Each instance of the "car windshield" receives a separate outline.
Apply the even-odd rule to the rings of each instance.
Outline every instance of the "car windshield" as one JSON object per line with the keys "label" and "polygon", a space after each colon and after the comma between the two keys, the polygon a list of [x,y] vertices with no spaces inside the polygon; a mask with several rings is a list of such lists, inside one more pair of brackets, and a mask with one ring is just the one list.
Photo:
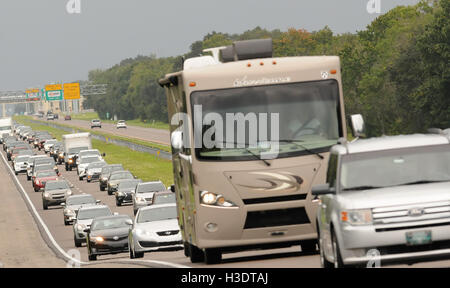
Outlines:
{"label": "car windshield", "polygon": [[176,206],[172,206],[168,207],[159,207],[161,208],[152,207],[152,209],[144,209],[139,211],[139,216],[137,220],[137,223],[142,223],[149,222],[166,220],[177,219],[177,213]]}
{"label": "car windshield", "polygon": [[381,151],[343,156],[340,179],[342,191],[349,190],[360,190],[414,184],[435,182],[450,181],[450,145],[438,145],[434,147],[405,148],[407,149]]}
{"label": "car windshield", "polygon": [[100,168],[106,165],[106,163],[104,162],[94,162],[90,164],[89,163],[88,169],[93,169]]}
{"label": "car windshield", "polygon": [[176,203],[176,200],[175,193],[170,193],[158,194],[157,192],[153,198],[153,203],[154,205],[159,204],[163,204]]}
{"label": "car windshield", "polygon": [[100,156],[100,152],[95,150],[92,150],[88,151],[81,151],[79,154],[80,157],[84,157],[88,155],[93,155]]}
{"label": "car windshield", "polygon": [[[305,155],[314,152],[325,152],[342,137],[342,128],[340,122],[339,88],[337,80],[323,80],[319,81],[249,87],[204,91],[196,91],[191,94],[192,110],[199,104],[202,108],[202,114],[206,115],[202,123],[211,123],[211,125],[193,123],[199,134],[204,136],[200,139],[210,139],[210,143],[202,143],[201,147],[195,147],[196,157],[207,160],[222,160],[227,161],[252,160],[256,157],[260,158],[262,153],[270,153],[279,158]],[[279,120],[278,124],[269,120],[274,116],[278,116]],[[220,121],[216,121],[213,115],[220,116]],[[225,127],[230,122],[234,127]],[[256,133],[262,129],[264,133]],[[210,116],[212,120],[205,120]]]}
{"label": "car windshield", "polygon": [[54,166],[55,165],[49,164],[40,164],[36,166],[35,167],[35,171],[51,170],[53,170]]}
{"label": "car windshield", "polygon": [[130,181],[123,181],[119,184],[118,189],[119,190],[131,189],[135,189],[137,185],[140,182],[137,180],[134,180]]}
{"label": "car windshield", "polygon": [[47,144],[54,144],[58,142],[59,141],[55,140],[51,139],[53,140],[48,140],[44,143]]}
{"label": "car windshield", "polygon": [[100,159],[100,158],[96,156],[94,157],[90,157],[92,156],[86,157],[86,156],[82,158],[81,157],[80,164],[87,164],[99,161]]}
{"label": "car windshield", "polygon": [[89,195],[84,195],[80,196],[77,196],[68,198],[67,201],[67,205],[77,205],[90,204],[94,204],[96,203],[96,199],[93,196]]}
{"label": "car windshield", "polygon": [[119,217],[110,218],[106,219],[96,220],[92,223],[91,229],[92,231],[99,230],[116,229],[118,228],[129,227],[129,224],[127,224],[131,219],[127,216],[121,216]]}
{"label": "car windshield", "polygon": [[57,190],[68,189],[70,188],[67,182],[65,181],[59,181],[57,182],[50,182],[46,183],[45,188],[46,191],[51,190]]}
{"label": "car windshield", "polygon": [[68,152],[70,154],[77,154],[81,151],[83,150],[87,150],[89,148],[87,147],[78,147],[74,148],[70,148]]}
{"label": "car windshield", "polygon": [[158,192],[166,190],[165,186],[160,182],[152,182],[150,183],[143,183],[138,186],[137,189],[136,193],[143,193],[154,192]]}
{"label": "car windshield", "polygon": [[125,172],[118,172],[111,175],[110,180],[128,179],[134,179],[133,175],[129,172],[123,171]]}
{"label": "car windshield", "polygon": [[30,158],[29,156],[25,155],[23,156],[18,156],[15,160],[17,163],[22,162],[28,162]]}
{"label": "car windshield", "polygon": [[77,217],[79,220],[83,220],[92,219],[97,217],[110,216],[112,215],[112,213],[109,208],[105,207],[106,208],[84,209],[79,210]]}
{"label": "car windshield", "polygon": [[57,176],[55,171],[40,171],[42,172],[38,172],[36,177],[38,178],[42,178],[49,177]]}

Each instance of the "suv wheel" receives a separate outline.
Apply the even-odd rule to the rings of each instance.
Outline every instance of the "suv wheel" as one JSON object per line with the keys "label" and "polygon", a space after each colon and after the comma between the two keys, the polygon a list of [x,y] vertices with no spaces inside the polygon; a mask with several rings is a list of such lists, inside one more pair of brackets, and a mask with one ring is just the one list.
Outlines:
{"label": "suv wheel", "polygon": [[79,247],[78,248],[82,246],[82,242],[81,241],[76,239],[76,237],[74,237],[74,241],[75,247]]}
{"label": "suv wheel", "polygon": [[338,242],[337,237],[334,231],[332,231],[332,242],[334,258],[334,268],[344,268],[344,265],[341,254],[340,255],[340,250]]}
{"label": "suv wheel", "polygon": [[317,252],[317,240],[306,240],[301,242],[301,250],[303,253],[312,254]]}

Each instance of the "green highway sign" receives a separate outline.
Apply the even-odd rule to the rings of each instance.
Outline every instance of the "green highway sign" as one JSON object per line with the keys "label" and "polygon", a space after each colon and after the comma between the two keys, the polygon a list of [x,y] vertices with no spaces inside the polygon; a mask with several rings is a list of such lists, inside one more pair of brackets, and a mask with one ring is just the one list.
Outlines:
{"label": "green highway sign", "polygon": [[59,101],[63,100],[63,94],[62,90],[56,90],[54,91],[46,91],[45,93],[47,102],[48,101]]}

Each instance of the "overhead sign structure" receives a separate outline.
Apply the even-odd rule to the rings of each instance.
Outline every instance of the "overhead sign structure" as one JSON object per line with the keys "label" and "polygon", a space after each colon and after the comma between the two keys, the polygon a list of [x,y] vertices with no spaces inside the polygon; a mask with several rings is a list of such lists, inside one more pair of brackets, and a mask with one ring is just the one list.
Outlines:
{"label": "overhead sign structure", "polygon": [[38,101],[40,100],[40,96],[39,94],[40,90],[38,89],[29,89],[25,91],[26,93],[27,102],[28,101]]}
{"label": "overhead sign structure", "polygon": [[65,83],[63,88],[64,99],[69,100],[75,100],[80,99],[80,84],[78,83]]}
{"label": "overhead sign structure", "polygon": [[59,101],[63,100],[63,89],[62,84],[55,84],[53,85],[47,85],[45,86],[46,100],[49,101]]}

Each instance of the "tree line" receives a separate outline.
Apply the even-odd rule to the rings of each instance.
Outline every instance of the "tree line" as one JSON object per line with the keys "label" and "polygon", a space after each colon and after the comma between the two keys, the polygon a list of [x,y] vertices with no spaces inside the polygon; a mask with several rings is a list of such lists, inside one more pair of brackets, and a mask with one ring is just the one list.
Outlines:
{"label": "tree line", "polygon": [[160,58],[153,56],[141,56],[123,61],[107,70],[94,70],[89,72],[89,81],[96,83],[108,83],[108,91],[107,95],[88,97],[84,108],[94,108],[103,119],[107,113],[123,119],[132,119],[168,121],[165,92],[156,81],[168,73],[180,70],[183,59],[199,56],[203,49],[227,45],[237,40],[273,38],[274,57],[320,55],[339,55],[341,60],[344,96],[347,114],[360,113],[364,115],[370,135],[422,132],[431,127],[448,128],[450,124],[449,70],[450,62],[450,0],[424,1],[412,6],[399,6],[380,16],[362,31],[337,35],[327,26],[320,30],[310,32],[303,29],[275,30],[271,31],[257,27],[240,34],[232,34],[213,32],[191,45],[188,53],[176,57]]}

